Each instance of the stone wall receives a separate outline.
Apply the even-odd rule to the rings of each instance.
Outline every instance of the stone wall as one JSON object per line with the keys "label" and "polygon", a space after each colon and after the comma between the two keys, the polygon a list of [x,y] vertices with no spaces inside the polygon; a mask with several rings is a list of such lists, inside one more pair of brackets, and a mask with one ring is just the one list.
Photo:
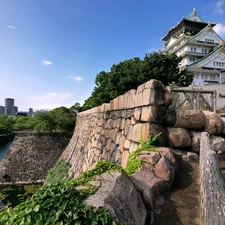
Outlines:
{"label": "stone wall", "polygon": [[210,137],[207,132],[203,132],[201,135],[200,159],[200,171],[201,193],[202,213],[204,225],[212,225],[225,224],[225,186],[224,179],[222,176],[220,169],[219,164],[216,158],[216,152],[212,150],[211,142]]}
{"label": "stone wall", "polygon": [[59,158],[70,139],[72,135],[71,133],[45,133],[35,134],[31,132],[20,132],[17,133],[11,146],[8,152],[5,156],[0,163],[0,176],[2,182],[7,181],[19,183],[27,183],[32,182],[43,181],[45,178],[48,170],[53,167],[55,163]]}
{"label": "stone wall", "polygon": [[[172,96],[159,80],[151,80],[137,87],[137,90],[131,90],[123,95],[118,97],[107,104],[79,113],[77,119],[75,131],[66,149],[61,156],[63,158],[72,165],[68,173],[75,178],[84,171],[93,167],[97,161],[109,160],[117,163],[125,167],[131,153],[138,148],[140,142],[141,134],[144,140],[146,140],[150,131],[151,137],[162,132],[156,143],[157,146],[176,148],[192,151],[199,153],[200,147],[200,135],[202,131],[206,131],[212,135],[219,135],[225,132],[222,119],[216,114],[212,112],[206,112],[190,110],[178,111],[170,107],[172,102]],[[221,147],[225,142],[224,137],[220,141]]]}

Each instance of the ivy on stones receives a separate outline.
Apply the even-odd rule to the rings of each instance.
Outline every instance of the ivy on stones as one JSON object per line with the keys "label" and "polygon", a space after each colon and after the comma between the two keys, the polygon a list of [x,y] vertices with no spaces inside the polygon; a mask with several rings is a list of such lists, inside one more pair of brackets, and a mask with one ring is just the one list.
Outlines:
{"label": "ivy on stones", "polygon": [[[95,193],[99,187],[93,186],[88,181],[94,180],[96,176],[111,170],[116,170],[124,173],[129,176],[138,170],[143,162],[136,157],[143,152],[141,151],[155,151],[154,142],[161,133],[153,137],[149,135],[146,141],[144,141],[141,133],[140,147],[131,154],[126,168],[124,169],[120,166],[114,163],[108,161],[102,162],[98,162],[94,168],[88,171],[83,172],[77,179],[69,180],[65,175],[70,167],[65,161],[61,160],[56,164],[56,168],[52,169],[49,173],[48,183],[46,184],[31,197],[11,210],[9,207],[6,211],[0,213],[0,224],[9,225],[19,224],[22,225],[87,225],[122,225],[122,223],[115,221],[113,221],[107,209],[100,207],[96,208],[82,203],[87,197]],[[55,177],[59,171],[61,181],[65,178],[64,182],[56,181]],[[87,188],[78,189],[77,186],[84,186]]]}

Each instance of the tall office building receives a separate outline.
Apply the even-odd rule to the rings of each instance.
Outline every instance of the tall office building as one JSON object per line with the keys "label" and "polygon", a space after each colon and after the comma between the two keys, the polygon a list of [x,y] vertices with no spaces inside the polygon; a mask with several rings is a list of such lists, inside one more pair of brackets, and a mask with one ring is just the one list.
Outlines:
{"label": "tall office building", "polygon": [[18,113],[18,109],[15,105],[14,107],[14,99],[8,98],[6,98],[5,101],[5,114],[13,116],[16,115],[17,111]]}
{"label": "tall office building", "polygon": [[3,115],[5,111],[5,107],[4,106],[0,106],[0,115]]}
{"label": "tall office building", "polygon": [[32,116],[33,114],[33,108],[29,108],[28,116]]}

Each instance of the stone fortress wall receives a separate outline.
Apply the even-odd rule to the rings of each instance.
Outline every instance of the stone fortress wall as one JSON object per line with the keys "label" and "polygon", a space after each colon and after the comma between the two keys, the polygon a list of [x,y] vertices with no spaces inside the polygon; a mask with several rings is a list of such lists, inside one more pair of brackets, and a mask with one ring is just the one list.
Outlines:
{"label": "stone fortress wall", "polygon": [[[6,178],[14,182],[19,182],[26,183],[39,181],[44,179],[49,168],[51,168],[60,156],[72,165],[68,173],[75,178],[84,171],[93,167],[97,161],[108,160],[119,164],[125,167],[130,154],[138,148],[141,136],[145,141],[150,133],[153,136],[162,132],[155,144],[161,147],[168,147],[176,152],[177,149],[188,150],[184,156],[186,158],[194,156],[190,151],[200,154],[200,173],[206,178],[202,180],[201,191],[202,195],[203,215],[208,221],[216,216],[224,213],[224,210],[217,211],[216,207],[222,204],[224,194],[224,186],[217,192],[207,197],[213,182],[222,181],[221,175],[217,161],[214,156],[223,156],[225,152],[225,120],[215,113],[206,111],[182,110],[176,110],[171,108],[172,96],[162,83],[156,80],[151,80],[137,87],[137,90],[131,90],[123,95],[116,98],[109,103],[86,111],[78,114],[76,125],[72,138],[70,134],[44,134],[36,135],[32,133],[18,133],[15,138],[11,146],[9,151],[0,163],[0,177],[7,175]],[[213,171],[214,179],[207,179],[212,173],[205,174],[206,171]],[[206,142],[202,132],[206,132],[210,141]],[[211,154],[212,151],[207,149],[213,149],[215,153]],[[63,151],[64,146],[68,147]],[[215,200],[215,204],[210,203]]]}
{"label": "stone fortress wall", "polygon": [[53,167],[67,145],[72,135],[71,133],[43,133],[35,134],[31,132],[18,132],[15,137],[11,146],[9,150],[5,156],[0,163],[0,173],[1,181],[5,184],[8,182],[19,183],[24,184],[29,183],[44,182],[46,176],[49,169]]}
{"label": "stone fortress wall", "polygon": [[[151,80],[137,87],[137,90],[131,90],[123,95],[116,98],[109,103],[86,111],[78,114],[76,126],[74,133],[66,149],[60,158],[63,158],[72,165],[68,173],[75,178],[84,171],[91,168],[100,160],[102,161],[107,160],[115,162],[125,167],[131,152],[138,148],[141,136],[146,140],[149,133],[153,136],[162,132],[155,145],[191,151],[198,153],[200,152],[201,132],[207,132],[210,138],[212,147],[216,152],[223,155],[225,151],[225,139],[222,137],[225,133],[225,121],[215,113],[207,111],[181,110],[176,110],[171,108],[172,96],[162,83],[156,80]],[[200,192],[205,193],[205,189],[209,188],[209,182],[202,186],[203,190]],[[188,153],[183,157],[190,157],[193,155]],[[219,173],[213,174],[219,177]],[[217,160],[212,162],[216,164]],[[206,168],[201,167],[202,170]]]}

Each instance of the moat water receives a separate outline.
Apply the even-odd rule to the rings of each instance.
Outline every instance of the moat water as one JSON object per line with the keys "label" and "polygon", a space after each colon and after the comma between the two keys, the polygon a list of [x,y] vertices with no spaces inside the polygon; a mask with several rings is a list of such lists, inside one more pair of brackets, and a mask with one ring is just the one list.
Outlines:
{"label": "moat water", "polygon": [[12,143],[12,141],[7,141],[9,142],[0,143],[0,161],[1,161],[8,151]]}

